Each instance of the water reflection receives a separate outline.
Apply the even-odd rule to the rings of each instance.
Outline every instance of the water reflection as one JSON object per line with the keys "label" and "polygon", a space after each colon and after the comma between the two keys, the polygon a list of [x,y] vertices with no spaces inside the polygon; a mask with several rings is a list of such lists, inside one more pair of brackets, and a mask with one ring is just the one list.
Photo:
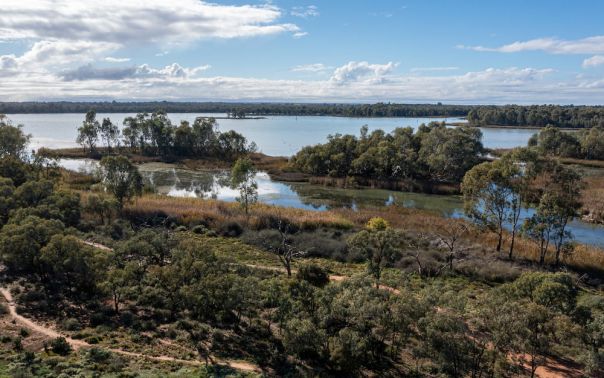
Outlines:
{"label": "water reflection", "polygon": [[[452,195],[434,195],[419,193],[399,192],[376,189],[345,189],[313,185],[306,183],[288,183],[272,181],[267,173],[261,172],[256,175],[258,186],[258,198],[260,202],[274,205],[320,211],[336,208],[350,208],[354,210],[368,206],[389,206],[394,205],[431,211],[446,217],[464,217],[462,197]],[[194,171],[163,163],[146,163],[138,167],[146,183],[152,186],[157,193],[177,197],[211,198],[230,202],[235,201],[240,193],[229,186],[229,173],[225,171]],[[604,227],[575,220],[569,226],[576,240],[588,244],[604,247]],[[92,173],[99,164],[95,161],[83,159],[79,160],[63,159],[58,163],[67,169]],[[533,209],[523,211],[521,219],[533,215]]]}

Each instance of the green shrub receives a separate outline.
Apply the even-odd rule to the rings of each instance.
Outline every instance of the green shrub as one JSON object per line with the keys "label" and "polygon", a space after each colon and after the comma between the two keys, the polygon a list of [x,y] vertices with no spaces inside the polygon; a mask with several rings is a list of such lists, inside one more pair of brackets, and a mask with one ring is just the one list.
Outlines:
{"label": "green shrub", "polygon": [[22,338],[25,338],[29,336],[30,334],[29,330],[28,330],[25,328],[20,328],[20,332],[19,333]]}
{"label": "green shrub", "polygon": [[69,319],[65,319],[62,323],[62,328],[69,331],[77,331],[81,329],[82,328],[80,323],[78,319],[74,318],[67,318]]}
{"label": "green shrub", "polygon": [[112,356],[111,352],[97,347],[93,347],[88,351],[87,358],[90,362],[97,363],[103,363],[109,360]]}
{"label": "green shrub", "polygon": [[72,348],[64,337],[59,337],[54,339],[53,339],[50,344],[51,350],[55,353],[59,355],[64,356],[68,355],[72,350]]}
{"label": "green shrub", "polygon": [[329,283],[329,275],[324,269],[319,266],[311,264],[301,266],[296,275],[297,279],[304,280],[317,287],[323,287]]}

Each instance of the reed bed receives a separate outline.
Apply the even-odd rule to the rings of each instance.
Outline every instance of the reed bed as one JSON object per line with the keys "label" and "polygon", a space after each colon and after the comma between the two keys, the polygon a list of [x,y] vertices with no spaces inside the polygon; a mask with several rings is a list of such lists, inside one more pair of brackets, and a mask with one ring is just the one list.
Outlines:
{"label": "reed bed", "polygon": [[137,199],[133,203],[126,206],[124,213],[135,216],[148,216],[161,215],[171,217],[186,225],[203,224],[214,226],[219,226],[228,222],[236,222],[247,225],[253,229],[260,229],[275,226],[276,222],[282,220],[301,228],[310,230],[322,227],[331,227],[341,229],[349,229],[354,225],[347,219],[335,213],[329,212],[321,212],[291,208],[286,208],[262,204],[256,204],[251,207],[247,215],[238,203],[230,203],[217,200],[192,198],[178,198],[155,195],[148,195]]}

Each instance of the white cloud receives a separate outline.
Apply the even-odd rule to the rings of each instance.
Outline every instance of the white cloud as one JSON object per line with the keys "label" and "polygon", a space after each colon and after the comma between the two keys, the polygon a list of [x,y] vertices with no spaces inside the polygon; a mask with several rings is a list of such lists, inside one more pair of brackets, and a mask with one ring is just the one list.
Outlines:
{"label": "white cloud", "polygon": [[411,72],[431,72],[446,71],[450,71],[459,70],[459,67],[448,66],[446,67],[415,67],[410,69]]}
{"label": "white cloud", "polygon": [[299,6],[293,7],[290,13],[293,16],[300,17],[304,18],[315,17],[319,16],[320,14],[318,10],[318,7],[314,5],[308,5],[310,6],[302,7],[304,6]]}
{"label": "white cloud", "polygon": [[3,0],[0,16],[0,40],[35,39],[78,40],[110,42],[124,44],[135,42],[173,43],[180,44],[206,38],[231,38],[261,36],[289,32],[293,33],[300,32],[299,26],[289,23],[279,23],[278,19],[282,16],[280,9],[271,5],[254,6],[250,5],[220,5],[197,0],[114,0],[92,1],[50,0]]}
{"label": "white cloud", "polygon": [[338,85],[342,85],[360,80],[369,81],[373,83],[378,83],[384,80],[386,75],[390,73],[398,64],[398,63],[389,62],[385,64],[371,64],[365,61],[359,62],[352,61],[344,65],[337,68],[330,79],[331,82]]}
{"label": "white cloud", "polygon": [[316,73],[323,72],[334,68],[332,67],[324,65],[326,64],[318,63],[313,63],[315,64],[311,64],[299,65],[292,68],[291,69],[292,72],[309,72]]}
{"label": "white cloud", "polygon": [[542,38],[525,41],[517,41],[509,44],[494,48],[481,46],[473,46],[457,45],[458,48],[480,51],[508,53],[527,51],[542,51],[554,54],[595,54],[604,53],[604,36],[594,36],[575,40],[565,40],[554,38]]}
{"label": "white cloud", "polygon": [[99,56],[111,51],[118,49],[120,46],[114,43],[102,42],[75,41],[43,40],[34,43],[29,50],[19,57],[13,54],[0,56],[0,75],[6,74],[6,71],[30,72],[34,70],[38,72],[46,72],[58,67],[69,65],[75,63],[81,64],[94,60]]}
{"label": "white cloud", "polygon": [[22,73],[5,76],[2,81],[2,94],[7,101],[44,100],[177,100],[210,101],[230,100],[251,101],[293,101],[374,102],[378,101],[419,102],[431,102],[438,101],[480,103],[593,103],[604,97],[604,80],[590,81],[584,78],[575,78],[565,81],[557,81],[553,75],[554,70],[529,68],[488,68],[483,70],[457,74],[433,75],[397,74],[393,73],[394,63],[379,64],[363,62],[350,62],[334,70],[331,78],[307,80],[283,80],[199,75],[208,67],[186,67],[176,64],[158,68],[147,65],[128,67],[96,68],[92,65],[85,65],[71,72],[63,71],[59,74],[47,72]]}
{"label": "white cloud", "polygon": [[293,35],[294,38],[300,38],[304,37],[308,35],[308,32],[295,32]]}
{"label": "white cloud", "polygon": [[162,78],[166,79],[173,78],[187,79],[197,77],[201,72],[211,68],[207,65],[190,68],[184,67],[176,63],[160,68],[154,68],[147,64],[132,67],[110,68],[102,68],[96,67],[91,64],[81,66],[75,69],[63,71],[60,75],[64,81],[104,80],[119,80],[139,78],[139,79]]}
{"label": "white cloud", "polygon": [[110,57],[110,56],[104,58],[104,61],[112,63],[121,63],[130,61],[130,58],[122,58]]}
{"label": "white cloud", "polygon": [[604,64],[604,55],[595,55],[594,57],[588,58],[584,60],[582,66],[585,68],[593,67],[597,66],[602,65]]}

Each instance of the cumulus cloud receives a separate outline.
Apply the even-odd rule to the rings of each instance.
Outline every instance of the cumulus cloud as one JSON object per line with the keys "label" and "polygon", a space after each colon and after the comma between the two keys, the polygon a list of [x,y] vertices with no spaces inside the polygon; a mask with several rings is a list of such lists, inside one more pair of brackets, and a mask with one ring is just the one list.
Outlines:
{"label": "cumulus cloud", "polygon": [[300,17],[304,18],[315,17],[319,16],[320,14],[318,10],[318,7],[314,5],[310,5],[305,7],[301,6],[297,6],[292,8],[291,12],[290,12],[292,16]]}
{"label": "cumulus cloud", "polygon": [[575,40],[565,40],[554,38],[542,38],[525,41],[518,41],[498,47],[471,46],[457,45],[458,48],[480,51],[508,53],[512,53],[526,51],[542,51],[554,54],[597,54],[604,53],[604,36],[594,36]]}
{"label": "cumulus cloud", "polygon": [[342,85],[361,80],[373,83],[378,83],[384,80],[386,75],[390,73],[399,63],[389,62],[385,64],[371,64],[365,61],[358,62],[352,61],[344,65],[337,68],[330,79],[333,84]]}
{"label": "cumulus cloud", "polygon": [[277,22],[281,15],[279,8],[271,5],[254,6],[250,5],[220,5],[197,0],[148,0],[144,1],[129,0],[82,1],[60,0],[3,0],[0,16],[0,40],[31,39],[81,40],[110,42],[124,44],[132,42],[149,42],[180,43],[193,41],[205,38],[231,38],[261,36],[289,32],[293,33],[300,32],[300,28],[294,24]]}
{"label": "cumulus cloud", "polygon": [[584,60],[582,65],[584,68],[595,67],[604,64],[604,55],[595,55],[594,57],[588,58]]}
{"label": "cumulus cloud", "polygon": [[[604,81],[589,82],[586,78],[563,81],[552,80],[551,75],[554,71],[550,69],[520,68],[493,68],[465,73],[433,76],[427,75],[396,75],[391,72],[392,68],[367,69],[363,75],[350,75],[351,69],[363,64],[349,63],[335,70],[345,78],[345,85],[334,85],[333,77],[322,80],[276,80],[252,78],[196,75],[183,77],[181,72],[187,68],[175,65],[159,68],[135,66],[127,68],[91,72],[92,68],[82,69],[79,77],[73,73],[70,81],[52,74],[38,74],[6,77],[2,83],[3,97],[11,101],[28,100],[76,99],[156,100],[161,99],[174,100],[216,101],[223,100],[263,101],[328,101],[341,102],[376,101],[427,102],[440,101],[482,103],[593,103],[604,96]],[[388,75],[386,80],[375,80],[375,71]],[[368,66],[386,66],[394,64],[366,64]],[[111,76],[124,78],[112,81]]]}
{"label": "cumulus cloud", "polygon": [[307,72],[316,73],[323,72],[334,68],[332,67],[324,65],[326,64],[319,63],[316,63],[312,64],[298,65],[292,68],[291,69],[292,72]]}
{"label": "cumulus cloud", "polygon": [[119,45],[113,43],[103,42],[96,43],[85,41],[76,41],[43,40],[34,43],[29,50],[19,57],[13,54],[0,56],[0,71],[26,72],[37,71],[48,71],[54,68],[76,63],[88,62],[105,53],[118,49]]}
{"label": "cumulus cloud", "polygon": [[103,68],[96,67],[91,64],[84,65],[72,70],[66,70],[60,75],[64,81],[102,80],[120,80],[134,78],[178,78],[183,79],[195,77],[201,72],[210,68],[209,64],[191,68],[184,67],[176,63],[161,68],[154,68],[147,64],[132,67],[114,68]]}

